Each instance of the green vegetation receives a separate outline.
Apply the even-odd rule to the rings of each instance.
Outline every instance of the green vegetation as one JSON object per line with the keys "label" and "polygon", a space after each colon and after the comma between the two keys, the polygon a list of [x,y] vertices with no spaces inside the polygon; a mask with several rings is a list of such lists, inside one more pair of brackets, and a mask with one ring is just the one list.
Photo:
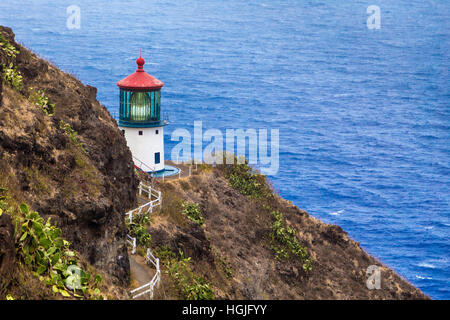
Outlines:
{"label": "green vegetation", "polygon": [[44,90],[39,90],[36,92],[33,88],[29,88],[29,98],[28,98],[30,102],[40,107],[44,112],[46,114],[49,116],[53,116],[55,112],[55,104],[49,103],[49,99],[46,95]]}
{"label": "green vegetation", "polygon": [[22,79],[23,80],[22,76],[18,70],[17,72],[17,66],[15,66],[12,62],[8,65],[4,65],[6,64],[2,64],[3,72],[2,80],[17,90],[21,91],[23,87]]}
{"label": "green vegetation", "polygon": [[[23,215],[21,219],[20,239],[17,244],[17,251],[21,261],[42,281],[51,286],[54,293],[59,293],[65,297],[87,298],[94,299],[104,299],[97,286],[103,280],[98,274],[91,281],[91,275],[83,270],[78,265],[77,253],[69,249],[70,243],[62,238],[62,231],[50,222],[50,217],[45,223],[43,218],[36,212],[30,211],[26,204],[21,204],[20,210]],[[71,289],[72,295],[68,294]]]}
{"label": "green vegetation", "polygon": [[243,194],[262,201],[263,209],[269,211],[274,220],[271,226],[271,249],[275,251],[276,259],[296,259],[302,262],[302,266],[305,271],[312,271],[312,262],[306,249],[299,242],[296,236],[295,229],[285,225],[283,215],[277,210],[275,211],[271,209],[270,202],[273,201],[273,192],[270,186],[267,182],[265,176],[256,172],[249,166],[247,161],[241,164],[237,163],[237,158],[234,157],[235,165],[221,165],[216,166],[223,171],[231,186]]}
{"label": "green vegetation", "polygon": [[183,210],[183,214],[187,216],[189,219],[195,223],[200,226],[204,224],[204,218],[202,217],[202,213],[200,209],[198,204],[196,203],[183,202],[182,205]]}
{"label": "green vegetation", "polygon": [[[3,81],[19,91],[21,91],[23,87],[23,80],[22,76],[18,70],[17,72],[17,65],[16,67],[12,61],[8,64],[2,64],[2,81]],[[0,32],[0,50],[4,52],[9,59],[15,59],[20,52],[19,50],[9,43],[9,41],[5,39],[3,35]]]}
{"label": "green vegetation", "polygon": [[225,273],[226,277],[229,279],[233,278],[233,271],[231,263],[228,261],[227,257],[223,257],[218,251],[217,249],[213,248],[212,249],[212,250],[214,254],[217,258],[222,268]]}
{"label": "green vegetation", "polygon": [[67,123],[62,120],[61,119],[59,125],[60,129],[64,130],[65,132],[74,143],[84,152],[86,152],[86,151],[82,142],[79,141],[78,137],[78,133],[72,128],[70,124]]}
{"label": "green vegetation", "polygon": [[0,218],[3,214],[4,210],[6,210],[6,207],[3,201],[6,200],[6,196],[4,195],[7,191],[7,189],[5,188],[0,187]]}
{"label": "green vegetation", "polygon": [[183,215],[183,209],[182,205],[184,200],[180,196],[180,194],[171,188],[171,184],[168,183],[162,186],[162,190],[164,195],[163,199],[164,199],[162,207],[159,215],[167,217],[168,220],[176,225],[183,226],[187,226],[188,222],[185,215]]}
{"label": "green vegetation", "polygon": [[0,32],[0,50],[2,50],[7,56],[8,57],[12,59],[15,59],[16,57],[20,52],[19,50],[9,43],[9,41],[5,39],[3,35]]}
{"label": "green vegetation", "polygon": [[246,195],[258,199],[263,198],[269,196],[271,192],[267,185],[265,176],[256,172],[250,167],[247,162],[241,164],[227,165],[220,165],[219,167],[223,168],[225,173],[225,177],[229,180],[230,185],[244,195]]}
{"label": "green vegetation", "polygon": [[69,248],[70,243],[63,238],[61,229],[57,228],[56,224],[52,224],[49,218],[46,222],[36,211],[31,211],[27,204],[22,203],[19,207],[13,203],[15,202],[7,198],[8,189],[0,187],[0,212],[9,214],[15,223],[16,227],[15,231],[17,255],[19,262],[32,272],[32,274],[47,286],[51,287],[54,294],[60,294],[65,297],[84,299],[104,299],[100,291],[98,285],[102,282],[102,278],[98,274],[91,280],[91,275],[83,270],[79,267],[77,253]]}
{"label": "green vegetation", "polygon": [[136,250],[137,254],[143,257],[146,257],[146,252],[147,254],[146,248],[142,247],[137,247]]}
{"label": "green vegetation", "polygon": [[307,252],[306,248],[300,245],[295,233],[295,229],[285,225],[282,213],[278,211],[272,211],[271,214],[274,220],[271,226],[271,234],[272,244],[271,248],[275,251],[277,259],[289,259],[293,258],[297,259],[303,263],[303,269],[306,271],[312,271],[312,263]]}
{"label": "green vegetation", "polygon": [[151,236],[148,232],[146,228],[149,224],[150,220],[147,214],[140,214],[142,215],[137,215],[133,216],[133,222],[129,223],[127,219],[126,222],[129,232],[130,236],[135,237],[137,241],[137,244],[146,247],[150,247],[151,241]]}
{"label": "green vegetation", "polygon": [[[8,190],[5,188],[0,188],[0,211],[9,213],[8,214],[15,219],[17,236],[16,241],[17,254],[19,259],[39,280],[52,287],[54,294],[58,293],[66,297],[86,298],[97,299],[102,298],[99,290],[97,286],[102,280],[100,276],[96,276],[93,280],[90,280],[90,275],[82,270],[78,265],[77,253],[69,249],[70,243],[62,238],[62,234],[61,230],[51,223],[49,218],[45,223],[43,218],[36,212],[30,211],[29,207],[25,204],[21,204],[19,209],[13,208],[8,201],[6,194]],[[70,284],[77,283],[76,287]],[[72,290],[72,294],[68,294],[70,290]]]}
{"label": "green vegetation", "polygon": [[[85,160],[80,157],[75,156],[75,163],[79,168],[83,168],[87,165],[86,164]],[[85,173],[89,176],[90,176],[93,174],[88,171]]]}
{"label": "green vegetation", "polygon": [[[12,87],[19,91],[23,90],[23,78],[19,71],[18,72],[18,67],[14,65],[14,63],[10,61],[9,64],[2,64],[2,80],[8,84]],[[49,102],[49,98],[45,94],[45,90],[39,90],[36,92],[33,88],[29,88],[30,93],[29,97],[29,101],[41,107],[46,114],[50,116],[54,115],[55,109],[55,105]],[[8,42],[0,32],[0,48],[6,55],[10,59],[15,59],[20,52],[20,51]]]}
{"label": "green vegetation", "polygon": [[[175,254],[166,248],[163,252],[165,251],[165,262],[167,266],[167,270],[166,273],[173,278],[178,289],[183,298],[187,300],[214,300],[215,297],[210,284],[202,277],[197,275],[193,272],[191,267],[192,261],[190,257],[186,258],[181,250],[179,252],[179,256],[177,259]],[[158,256],[162,261],[161,251],[158,251]]]}
{"label": "green vegetation", "polygon": [[177,255],[171,250],[169,246],[165,245],[165,246],[158,247],[154,252],[155,254],[162,262],[167,264],[169,260],[178,258],[177,257]]}

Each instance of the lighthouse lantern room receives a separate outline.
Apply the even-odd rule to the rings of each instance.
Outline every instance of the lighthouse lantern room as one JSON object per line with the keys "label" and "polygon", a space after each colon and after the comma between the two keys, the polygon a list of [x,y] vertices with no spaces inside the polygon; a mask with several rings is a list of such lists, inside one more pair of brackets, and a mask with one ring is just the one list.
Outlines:
{"label": "lighthouse lantern room", "polygon": [[164,170],[164,138],[163,127],[169,123],[161,118],[161,89],[165,84],[144,71],[145,60],[140,56],[136,61],[138,67],[136,72],[118,82],[117,85],[120,89],[120,108],[119,127],[124,134],[134,159],[135,165],[148,172],[158,172]]}

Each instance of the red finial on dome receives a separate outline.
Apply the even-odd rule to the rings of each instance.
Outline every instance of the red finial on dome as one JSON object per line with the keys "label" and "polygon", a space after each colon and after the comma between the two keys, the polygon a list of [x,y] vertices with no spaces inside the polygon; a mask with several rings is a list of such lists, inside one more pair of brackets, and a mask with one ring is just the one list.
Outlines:
{"label": "red finial on dome", "polygon": [[138,70],[136,71],[145,71],[142,69],[144,69],[143,67],[145,63],[145,60],[142,58],[141,51],[140,49],[140,56],[136,61],[136,62],[138,66]]}

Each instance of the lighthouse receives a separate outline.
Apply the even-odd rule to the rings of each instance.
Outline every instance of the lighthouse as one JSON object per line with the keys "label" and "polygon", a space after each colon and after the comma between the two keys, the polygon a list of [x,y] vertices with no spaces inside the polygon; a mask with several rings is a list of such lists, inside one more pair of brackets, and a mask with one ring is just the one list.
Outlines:
{"label": "lighthouse", "polygon": [[124,134],[128,145],[132,153],[135,165],[147,172],[159,172],[164,171],[164,138],[163,127],[169,123],[161,118],[161,89],[164,85],[164,83],[144,71],[145,60],[140,56],[136,61],[137,65],[137,69],[134,73],[116,83],[120,90],[120,106],[119,127]]}

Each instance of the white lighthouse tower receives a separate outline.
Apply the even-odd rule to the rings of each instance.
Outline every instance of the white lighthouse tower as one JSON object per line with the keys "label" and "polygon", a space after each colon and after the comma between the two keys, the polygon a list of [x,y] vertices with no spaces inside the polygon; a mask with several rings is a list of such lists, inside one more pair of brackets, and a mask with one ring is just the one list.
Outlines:
{"label": "white lighthouse tower", "polygon": [[164,85],[164,83],[148,74],[144,69],[145,60],[140,56],[136,61],[138,67],[136,72],[118,82],[117,85],[120,89],[120,110],[119,127],[124,133],[128,146],[132,153],[135,165],[145,171],[156,173],[164,170],[164,136],[163,127],[169,123],[161,118],[161,89]]}

